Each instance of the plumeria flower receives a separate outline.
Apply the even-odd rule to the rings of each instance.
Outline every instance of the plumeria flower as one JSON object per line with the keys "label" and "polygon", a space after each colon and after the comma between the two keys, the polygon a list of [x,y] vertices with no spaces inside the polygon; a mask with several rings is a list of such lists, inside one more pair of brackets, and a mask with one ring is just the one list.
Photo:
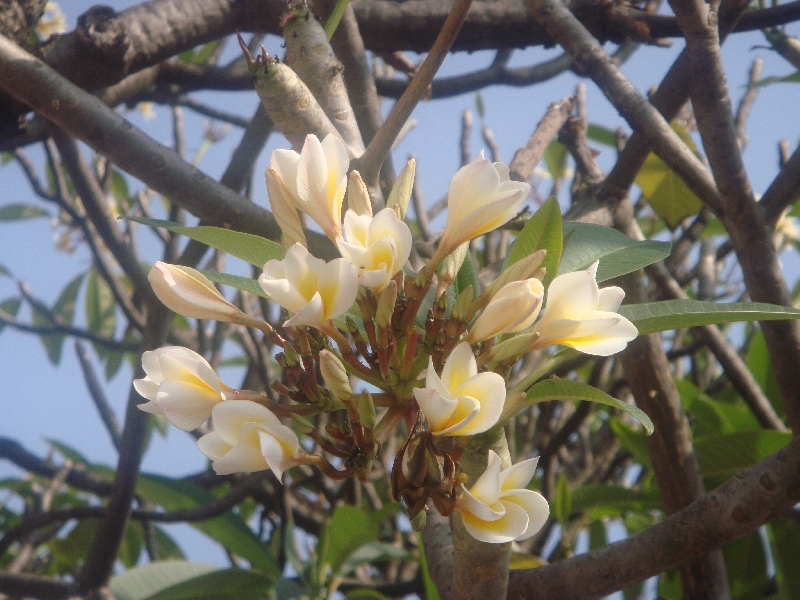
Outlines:
{"label": "plumeria flower", "polygon": [[327,321],[345,313],[355,302],[358,290],[358,268],[343,257],[327,262],[311,255],[302,244],[295,244],[287,252],[283,261],[271,260],[264,265],[263,273],[259,278],[259,283],[272,300],[294,314],[283,326],[306,325],[321,329]]}
{"label": "plumeria flower", "polygon": [[341,236],[341,210],[347,184],[347,174],[349,163],[346,148],[338,138],[329,133],[321,143],[316,136],[312,134],[307,136],[302,150],[300,154],[292,150],[281,149],[275,150],[272,154],[270,167],[297,208],[311,217],[322,229],[332,241]]}
{"label": "plumeria flower", "polygon": [[161,302],[171,310],[186,317],[231,322],[237,321],[246,316],[242,311],[227,300],[201,272],[189,267],[170,264],[158,261],[150,270],[148,278],[155,293]]}
{"label": "plumeria flower", "polygon": [[298,212],[294,201],[276,171],[272,168],[268,168],[265,173],[266,182],[270,204],[274,216],[281,230],[283,243],[288,247],[298,242],[307,248],[307,244]]}
{"label": "plumeria flower", "polygon": [[616,313],[624,297],[624,291],[618,287],[598,288],[596,281],[597,260],[587,270],[568,273],[555,278],[548,289],[544,314],[535,329],[540,335],[536,346],[563,344],[585,353],[600,356],[608,356],[621,351],[638,335],[638,330],[628,319]]}
{"label": "plumeria flower", "polygon": [[428,422],[428,430],[435,435],[457,436],[478,434],[487,430],[497,423],[502,411],[506,396],[505,382],[502,376],[492,372],[478,373],[476,360],[468,343],[460,343],[452,352],[445,362],[441,377],[437,376],[430,358],[426,378],[426,387],[414,389],[414,395]]}
{"label": "plumeria flower", "polygon": [[537,533],[544,525],[549,515],[549,506],[545,498],[536,491],[525,489],[535,473],[538,458],[528,459],[501,471],[501,458],[491,449],[486,470],[469,490],[464,489],[457,500],[455,509],[460,513],[464,526],[471,535],[480,541],[488,543],[503,543],[527,539]]}
{"label": "plumeria flower", "polygon": [[266,407],[248,400],[226,402],[215,406],[211,416],[214,430],[197,441],[198,448],[207,457],[213,461],[213,467],[216,473],[222,475],[237,472],[252,472],[271,469],[279,479],[285,470],[297,464],[300,451],[299,441],[296,434],[288,427],[282,424],[277,417]]}
{"label": "plumeria flower", "polygon": [[500,162],[494,163],[484,158],[482,151],[475,160],[461,168],[452,179],[448,194],[448,208],[447,219],[437,251],[431,262],[436,267],[441,260],[466,241],[491,231],[505,224],[517,214],[530,189],[527,183],[513,181],[509,180],[509,168]]}
{"label": "plumeria flower", "polygon": [[385,208],[374,216],[367,214],[358,214],[351,209],[346,212],[344,222],[344,231],[345,239],[338,239],[336,243],[343,257],[360,268],[360,284],[376,291],[381,291],[386,287],[393,276],[399,271],[409,258],[412,242],[412,235],[408,225],[399,219],[393,209]]}
{"label": "plumeria flower", "polygon": [[525,280],[511,282],[502,287],[492,299],[473,325],[466,340],[472,343],[478,342],[503,333],[513,333],[522,331],[529,328],[539,315],[544,295],[544,287],[539,279],[532,278]]}
{"label": "plumeria flower", "polygon": [[186,431],[194,430],[209,418],[214,407],[226,399],[225,391],[230,389],[222,383],[207,361],[194,351],[183,347],[165,347],[152,351],[143,352],[142,365],[146,374],[146,378],[134,380],[134,386],[138,393],[150,401],[137,407],[152,414],[163,414],[174,426]]}

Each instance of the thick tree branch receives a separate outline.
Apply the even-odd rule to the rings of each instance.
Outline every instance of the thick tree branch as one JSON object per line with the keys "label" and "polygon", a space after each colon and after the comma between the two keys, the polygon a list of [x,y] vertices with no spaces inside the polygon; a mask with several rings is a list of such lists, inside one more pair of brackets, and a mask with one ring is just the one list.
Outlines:
{"label": "thick tree branch", "polygon": [[53,578],[27,574],[20,574],[0,573],[0,592],[13,598],[20,597],[35,597],[44,600],[59,600],[68,598],[72,589],[71,585]]}
{"label": "thick tree branch", "polygon": [[532,570],[512,572],[508,594],[509,600],[595,600],[661,573],[684,562],[704,555],[756,530],[762,525],[791,510],[800,500],[800,437],[795,437],[786,447],[732,478],[714,491],[661,522],[636,535],[597,550]]}

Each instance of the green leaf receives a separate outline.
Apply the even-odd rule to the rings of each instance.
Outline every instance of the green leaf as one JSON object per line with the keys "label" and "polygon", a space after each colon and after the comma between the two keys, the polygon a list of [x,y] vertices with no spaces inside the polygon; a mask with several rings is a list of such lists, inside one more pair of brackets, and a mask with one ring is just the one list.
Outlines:
{"label": "green leaf", "polygon": [[572,511],[572,499],[568,479],[562,471],[557,479],[555,500],[553,506],[553,514],[562,527],[566,527],[569,525],[570,515]]}
{"label": "green leaf", "polygon": [[363,589],[355,590],[348,592],[344,599],[348,600],[390,600],[388,597],[375,590],[363,588]]}
{"label": "green leaf", "polygon": [[18,203],[19,204],[11,204],[0,206],[0,221],[14,221],[38,218],[51,216],[49,212],[34,205]]}
{"label": "green leaf", "polygon": [[616,132],[603,126],[595,124],[589,124],[587,130],[587,137],[596,142],[612,147],[616,148],[617,143],[616,139],[617,137]]}
{"label": "green leaf", "polygon": [[214,271],[202,270],[200,272],[212,281],[233,287],[243,291],[255,294],[265,298],[270,298],[255,279]]}
{"label": "green leaf", "polygon": [[194,562],[175,560],[154,562],[139,568],[129,570],[113,576],[110,580],[109,586],[116,600],[145,600],[166,589],[205,574],[218,571],[220,567]]}
{"label": "green leaf", "polygon": [[368,563],[372,565],[383,560],[405,560],[411,558],[412,555],[405,549],[385,542],[372,542],[364,545],[353,552],[346,561],[342,568],[340,574],[345,575],[361,564]]}
{"label": "green leaf", "polygon": [[623,448],[630,452],[636,462],[648,468],[652,468],[652,466],[645,436],[638,430],[617,418],[611,418],[609,421],[609,426]]}
{"label": "green leaf", "polygon": [[[15,318],[18,313],[21,304],[20,298],[13,297],[0,303],[0,308],[6,313]],[[0,321],[0,332],[2,332],[6,325],[5,322]]]}
{"label": "green leaf", "polygon": [[548,270],[543,282],[545,286],[555,277],[562,255],[563,233],[560,207],[556,198],[552,197],[541,206],[527,222],[517,237],[511,249],[507,262],[509,266],[538,250],[543,249],[547,251],[547,255],[542,265]]}
{"label": "green leaf", "polygon": [[568,153],[566,146],[557,141],[552,141],[548,146],[544,154],[544,160],[548,171],[553,179],[563,179],[566,174]]}
{"label": "green leaf", "polygon": [[761,536],[757,531],[725,545],[722,550],[729,578],[731,596],[738,600],[761,600],[767,597],[767,587],[769,583],[769,578],[767,574],[767,562]]}
{"label": "green leaf", "polygon": [[141,524],[135,521],[131,521],[127,525],[120,549],[119,558],[123,565],[127,568],[133,568],[137,563],[144,544],[144,533]]}
{"label": "green leaf", "polygon": [[275,259],[282,259],[284,253],[280,245],[270,240],[254,235],[216,227],[207,226],[187,227],[169,221],[140,217],[126,217],[131,220],[155,227],[161,227],[173,232],[181,234],[243,260],[261,269],[267,261]]}
{"label": "green leaf", "polygon": [[760,87],[770,85],[777,83],[800,83],[800,71],[786,76],[773,76],[764,78],[751,84],[751,87]]}
{"label": "green leaf", "polygon": [[376,540],[380,534],[378,523],[365,511],[357,507],[346,505],[339,505],[334,511],[329,528],[329,538],[327,550],[322,557],[322,562],[329,564],[333,572],[336,575],[350,556],[360,547]]}
{"label": "green leaf", "polygon": [[605,516],[612,517],[618,517],[627,512],[661,508],[661,502],[659,494],[655,491],[649,492],[627,488],[621,486],[608,484],[590,484],[581,486],[572,491],[572,512],[577,513],[582,513],[590,510],[590,518],[597,519]]}
{"label": "green leaf", "polygon": [[481,119],[485,119],[485,106],[483,98],[480,92],[476,92],[475,98],[476,110]]}
{"label": "green leaf", "polygon": [[1,263],[0,264],[0,276],[8,277],[12,277],[12,274],[8,267]]}
{"label": "green leaf", "polygon": [[694,437],[698,438],[709,435],[747,430],[760,431],[761,427],[749,407],[741,400],[730,402],[711,398],[690,382],[685,380],[676,380],[676,384],[685,409],[692,419],[692,432]]}
{"label": "green leaf", "polygon": [[79,465],[90,466],[91,464],[85,456],[77,450],[66,444],[51,438],[46,438],[44,441],[52,448],[61,454],[65,458]]}
{"label": "green leaf", "polygon": [[419,543],[420,564],[422,572],[425,594],[425,600],[441,600],[441,598],[438,589],[432,579],[426,556],[425,548],[423,543]]}
{"label": "green leaf", "polygon": [[[103,337],[112,337],[116,328],[116,302],[111,289],[103,278],[99,275],[95,269],[90,269],[86,292],[86,320],[90,331]],[[104,347],[95,344],[95,348],[99,355],[104,356],[106,351]]]}
{"label": "green leaf", "polygon": [[597,273],[597,281],[600,282],[635,271],[667,257],[671,249],[671,243],[650,240],[636,241],[616,230],[595,224],[569,222],[564,225],[564,236],[570,236],[565,246],[558,273],[562,274],[588,268],[596,259],[600,261]]}
{"label": "green leaf", "polygon": [[471,285],[473,288],[473,297],[477,297],[481,291],[481,287],[477,268],[473,259],[471,251],[467,251],[464,262],[458,272],[454,282],[456,298],[464,289]]}
{"label": "green leaf", "polygon": [[[83,273],[69,282],[62,291],[52,310],[53,314],[60,317],[64,324],[71,325],[73,321],[77,296],[83,279]],[[63,344],[65,336],[61,334],[46,334],[39,337],[45,347],[49,359],[55,365],[59,365],[61,357]],[[34,308],[32,312],[32,321],[35,326],[53,326],[51,319]]]}
{"label": "green leaf", "polygon": [[271,591],[273,584],[273,579],[258,571],[239,569],[226,569],[213,571],[179,583],[163,590],[147,598],[147,600],[261,600]]}
{"label": "green leaf", "polygon": [[504,418],[508,417],[525,407],[545,401],[558,400],[591,401],[620,409],[637,419],[644,427],[648,435],[653,433],[653,423],[645,413],[636,407],[623,402],[587,384],[565,379],[547,379],[534,385],[527,391],[525,400],[511,407],[512,412],[508,415],[506,408],[503,412],[500,421],[503,422]]}
{"label": "green leaf", "polygon": [[153,525],[153,540],[155,548],[155,554],[159,560],[180,559],[186,558],[180,547],[170,535],[160,527]]}
{"label": "green leaf", "polygon": [[204,64],[214,52],[221,42],[223,40],[214,40],[196,48],[184,51],[178,55],[179,59],[193,64],[200,65]]}
{"label": "green leaf", "polygon": [[786,445],[792,438],[792,434],[771,430],[760,430],[758,431],[747,431],[707,436],[695,441],[695,450],[703,477],[714,487],[741,471],[750,467],[757,462],[778,451]]}
{"label": "green leaf", "polygon": [[[686,217],[698,213],[702,207],[702,202],[686,185],[680,177],[669,168],[663,160],[651,152],[646,159],[635,180],[641,189],[644,197],[653,209],[670,227],[674,228]],[[694,143],[681,126],[673,122],[672,127],[690,148],[697,153]]]}
{"label": "green leaf", "polygon": [[763,303],[741,302],[724,304],[691,300],[668,300],[651,303],[631,304],[621,306],[618,313],[632,321],[636,326],[641,334],[685,328],[703,325],[743,321],[756,321],[794,319],[800,318],[800,309]]}
{"label": "green leaf", "polygon": [[770,358],[763,332],[764,331],[759,328],[752,337],[747,354],[746,361],[746,365],[769,400],[778,415],[783,417],[784,409],[772,362]]}
{"label": "green leaf", "polygon": [[800,571],[797,567],[797,558],[800,554],[800,523],[789,518],[781,518],[773,521],[766,527],[771,541],[771,548],[775,564],[779,600],[798,600],[800,596]]}
{"label": "green leaf", "polygon": [[[239,515],[229,512],[219,517],[206,521],[190,523],[196,528],[221,544],[228,550],[248,560],[252,567],[260,570],[275,580],[280,576],[280,571],[274,557]],[[216,499],[214,495],[187,481],[171,479],[166,477],[150,474],[142,474],[137,485],[137,494],[170,510],[196,508],[207,504]]]}

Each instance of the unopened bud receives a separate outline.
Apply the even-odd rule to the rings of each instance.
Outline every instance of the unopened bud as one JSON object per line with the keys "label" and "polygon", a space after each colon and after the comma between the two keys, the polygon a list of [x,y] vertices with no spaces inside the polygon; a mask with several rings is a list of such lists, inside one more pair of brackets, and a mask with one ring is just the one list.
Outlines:
{"label": "unopened bud", "polygon": [[347,191],[347,198],[348,208],[352,210],[359,215],[373,215],[372,208],[368,190],[359,172],[354,170],[350,173]]}
{"label": "unopened bud", "polygon": [[455,279],[460,269],[464,262],[466,255],[469,250],[469,242],[465,242],[456,248],[451,254],[447,256],[443,262],[442,268],[439,275],[440,279],[439,290],[446,289]]}
{"label": "unopened bud", "polygon": [[286,360],[287,366],[295,366],[301,363],[301,359],[296,350],[292,344],[287,343],[284,347],[284,353]]}
{"label": "unopened bud", "polygon": [[489,353],[487,362],[491,361],[495,361],[499,362],[515,356],[519,357],[533,349],[534,346],[539,337],[539,332],[521,334],[500,343],[493,347]]}
{"label": "unopened bud", "polygon": [[375,425],[376,419],[376,412],[372,396],[369,392],[365,390],[357,397],[357,406],[360,417],[360,421],[361,425],[368,429],[372,429]]}
{"label": "unopened bud", "polygon": [[329,391],[333,394],[336,399],[346,404],[350,402],[352,398],[352,391],[347,373],[343,364],[333,353],[326,349],[322,349],[319,354],[320,371]]}
{"label": "unopened bud", "polygon": [[291,199],[291,195],[274,169],[268,168],[265,174],[269,200],[273,213],[282,233],[284,244],[287,248],[298,242],[307,248],[307,244],[298,213]]}
{"label": "unopened bud", "polygon": [[404,219],[413,189],[416,161],[412,157],[403,168],[397,178],[386,204],[387,208],[399,207],[399,219]]}
{"label": "unopened bud", "polygon": [[424,528],[426,524],[427,518],[427,512],[424,510],[422,510],[410,520],[413,530],[417,532],[421,532]]}
{"label": "unopened bud", "polygon": [[385,289],[381,293],[378,302],[375,318],[375,322],[378,327],[385,329],[390,328],[397,297],[397,285],[395,281],[391,280]]}
{"label": "unopened bud", "polygon": [[295,413],[291,413],[291,420],[297,430],[302,434],[307,435],[311,433],[315,428],[313,424],[307,419]]}
{"label": "unopened bud", "polygon": [[454,319],[463,320],[466,318],[467,311],[472,301],[473,295],[473,288],[471,285],[461,291],[454,304],[451,315]]}
{"label": "unopened bud", "polygon": [[546,250],[541,249],[523,258],[511,265],[499,275],[497,279],[488,286],[487,291],[491,299],[500,289],[510,282],[533,278],[537,269],[539,268],[546,257]]}
{"label": "unopened bud", "polygon": [[492,299],[472,326],[468,338],[469,343],[476,343],[503,333],[512,333],[524,331],[530,327],[539,315],[544,295],[544,289],[542,283],[537,279],[532,278],[527,280],[513,281],[505,285]]}

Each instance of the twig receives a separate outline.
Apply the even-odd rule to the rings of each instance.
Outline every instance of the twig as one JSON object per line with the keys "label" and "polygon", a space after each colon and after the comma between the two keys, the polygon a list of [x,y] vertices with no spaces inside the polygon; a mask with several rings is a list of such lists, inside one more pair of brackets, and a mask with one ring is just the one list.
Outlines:
{"label": "twig", "polygon": [[118,422],[91,364],[91,360],[85,348],[81,342],[76,340],[75,345],[75,350],[81,366],[89,393],[102,420],[111,438],[114,447],[119,451],[120,445],[121,430]]}
{"label": "twig", "polygon": [[460,146],[461,167],[467,164],[472,160],[470,145],[473,120],[472,112],[468,109],[465,109],[462,114],[461,127]]}
{"label": "twig", "polygon": [[395,139],[413,110],[424,95],[434,76],[447,55],[465,19],[472,0],[455,0],[443,27],[417,74],[406,91],[395,104],[387,118],[372,140],[364,153],[356,163],[367,185],[376,184],[380,168]]}
{"label": "twig", "polygon": [[746,125],[752,107],[758,94],[759,89],[755,84],[760,80],[763,61],[758,57],[754,59],[750,69],[749,76],[748,87],[740,102],[735,115],[735,124],[737,136],[737,140],[742,151],[746,146],[748,141],[748,137],[746,133]]}
{"label": "twig", "polygon": [[572,109],[573,104],[571,98],[566,98],[561,101],[550,105],[531,136],[524,146],[515,155],[509,167],[511,180],[526,181],[533,175],[536,167],[542,159],[547,148],[566,121]]}

